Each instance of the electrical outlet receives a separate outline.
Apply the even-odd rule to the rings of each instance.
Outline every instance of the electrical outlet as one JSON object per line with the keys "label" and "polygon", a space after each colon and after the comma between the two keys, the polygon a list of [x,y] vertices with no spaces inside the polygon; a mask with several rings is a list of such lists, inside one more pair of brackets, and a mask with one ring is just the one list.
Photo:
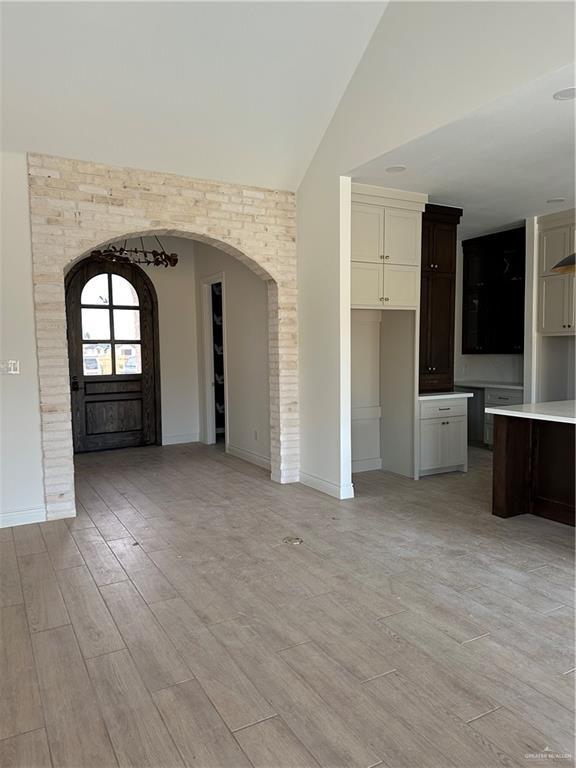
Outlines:
{"label": "electrical outlet", "polygon": [[6,361],[0,361],[0,373],[4,375],[16,375],[20,374],[20,360],[8,360]]}

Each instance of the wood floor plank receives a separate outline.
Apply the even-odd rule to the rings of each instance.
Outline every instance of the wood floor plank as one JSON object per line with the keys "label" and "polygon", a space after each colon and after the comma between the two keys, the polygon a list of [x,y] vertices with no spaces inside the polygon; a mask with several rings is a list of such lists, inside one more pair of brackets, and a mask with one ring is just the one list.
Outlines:
{"label": "wood floor plank", "polygon": [[324,768],[345,768],[374,766],[384,757],[379,753],[348,725],[348,721],[338,714],[277,655],[268,650],[258,639],[257,634],[235,621],[212,625],[209,630],[220,639],[244,672],[269,701],[297,737]]}
{"label": "wood floor plank", "polygon": [[80,552],[66,524],[65,520],[54,520],[40,524],[40,529],[46,545],[53,566],[56,570],[83,565],[84,561]]}
{"label": "wood floor plank", "polygon": [[289,729],[281,718],[277,716],[236,732],[235,737],[255,768],[306,768],[316,768],[319,764],[311,754]]}
{"label": "wood floor plank", "polygon": [[208,624],[227,620],[236,617],[238,613],[238,608],[228,597],[217,590],[196,572],[192,564],[180,557],[173,549],[152,552],[149,556],[177,590],[190,604],[203,621]]}
{"label": "wood floor plank", "polygon": [[36,554],[19,557],[18,561],[22,579],[23,592],[30,629],[33,633],[64,625],[69,623],[69,618],[48,553],[44,552]]}
{"label": "wood floor plank", "polygon": [[32,731],[0,741],[0,765],[4,768],[51,768],[52,765],[49,750],[45,729],[40,729]]}
{"label": "wood floor plank", "polygon": [[364,684],[383,704],[399,714],[415,730],[433,744],[436,749],[457,765],[478,768],[496,768],[496,766],[510,766],[510,757],[504,753],[492,742],[485,740],[479,743],[476,735],[465,722],[443,708],[438,700],[427,693],[402,674],[396,672],[377,678]]}
{"label": "wood floor plank", "polygon": [[153,691],[190,679],[191,673],[178,652],[134,586],[128,582],[121,582],[101,588],[101,592],[119,630],[123,637],[141,676],[148,688]]}
{"label": "wood floor plank", "polygon": [[76,568],[69,568],[58,572],[57,579],[81,650],[85,659],[125,648],[124,642],[86,566],[81,566]]}
{"label": "wood floor plank", "polygon": [[198,617],[181,597],[173,600],[154,604],[151,608],[168,635],[174,643],[196,678],[201,684],[223,719],[232,731],[271,716],[275,714],[275,710],[243,672],[228,652],[200,621]]}
{"label": "wood floor plank", "polygon": [[127,580],[127,575],[99,531],[91,529],[73,532],[74,537],[95,582],[99,587],[118,582]]}
{"label": "wood floor plank", "polygon": [[118,765],[80,652],[72,627],[67,626],[36,633],[32,637],[49,744],[55,768],[77,768],[81,766],[98,766],[103,768]]}
{"label": "wood floor plank", "polygon": [[153,698],[162,715],[168,729],[184,760],[185,765],[195,768],[206,768],[206,766],[218,766],[218,768],[251,768],[251,764],[240,748],[199,683],[195,679],[154,693]]}
{"label": "wood floor plank", "polygon": [[109,546],[124,569],[128,572],[145,569],[153,564],[148,556],[133,537],[129,536],[123,538],[114,540],[109,543]]}
{"label": "wood floor plank", "polygon": [[46,551],[46,546],[38,524],[21,525],[14,528],[14,541],[17,555],[24,555],[35,554]]}
{"label": "wood floor plank", "polygon": [[152,562],[149,567],[137,570],[130,570],[129,575],[130,579],[144,600],[149,604],[172,599],[178,597],[178,593],[157,567]]}
{"label": "wood floor plank", "polygon": [[35,666],[25,610],[23,605],[0,607],[0,740],[42,727],[44,723],[39,693]]}
{"label": "wood floor plank", "polygon": [[374,749],[387,764],[400,768],[435,768],[439,765],[459,766],[449,755],[441,752],[416,729],[407,724],[402,713],[391,707],[385,701],[376,699],[368,689],[311,642],[284,651],[279,654],[335,711],[360,738]]}
{"label": "wood floor plank", "polygon": [[124,650],[87,660],[87,665],[113,745],[121,768],[181,768],[183,762],[140,676],[128,651]]}
{"label": "wood floor plank", "polygon": [[559,755],[556,760],[551,756],[546,758],[546,765],[566,765],[566,755],[570,754],[570,746],[556,743],[552,740],[507,709],[503,707],[480,718],[470,723],[471,728],[491,741],[520,764],[525,764],[531,759],[526,757],[531,754],[545,754],[548,750]]}
{"label": "wood floor plank", "polygon": [[12,539],[0,542],[0,607],[13,605],[23,603],[23,598],[17,561],[14,542]]}
{"label": "wood floor plank", "polygon": [[95,525],[78,499],[76,501],[76,516],[73,518],[67,518],[65,522],[70,532],[88,529],[94,529]]}

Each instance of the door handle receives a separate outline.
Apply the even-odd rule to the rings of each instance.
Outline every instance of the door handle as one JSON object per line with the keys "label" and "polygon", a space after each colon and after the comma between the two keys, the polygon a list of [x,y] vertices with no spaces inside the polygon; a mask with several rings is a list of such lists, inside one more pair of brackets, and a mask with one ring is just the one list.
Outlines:
{"label": "door handle", "polygon": [[72,376],[71,379],[71,391],[77,391],[79,390],[79,386],[78,377],[76,376]]}

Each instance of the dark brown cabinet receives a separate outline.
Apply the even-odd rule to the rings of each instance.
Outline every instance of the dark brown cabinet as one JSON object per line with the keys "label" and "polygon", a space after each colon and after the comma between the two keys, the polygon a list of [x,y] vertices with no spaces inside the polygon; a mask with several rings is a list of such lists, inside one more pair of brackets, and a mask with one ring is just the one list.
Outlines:
{"label": "dark brown cabinet", "polygon": [[454,317],[455,307],[456,229],[462,213],[461,209],[429,204],[425,209],[422,222],[422,260],[420,322],[420,355],[419,376],[420,392],[453,390]]}
{"label": "dark brown cabinet", "polygon": [[524,227],[463,241],[463,309],[462,354],[521,354],[523,350],[524,320],[525,240]]}

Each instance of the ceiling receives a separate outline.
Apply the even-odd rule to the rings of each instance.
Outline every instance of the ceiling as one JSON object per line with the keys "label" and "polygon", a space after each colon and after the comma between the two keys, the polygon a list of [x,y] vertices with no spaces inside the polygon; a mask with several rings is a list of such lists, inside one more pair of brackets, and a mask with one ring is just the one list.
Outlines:
{"label": "ceiling", "polygon": [[159,2],[17,3],[2,3],[2,146],[7,151],[33,151],[114,164],[284,189],[295,189],[307,168],[342,95],[386,6],[385,2]]}
{"label": "ceiling", "polygon": [[[407,190],[428,192],[430,202],[456,206],[465,209],[458,236],[465,238],[510,227],[528,217],[575,207],[575,192],[574,101],[557,101],[552,98],[553,93],[574,85],[574,67],[570,65],[551,73],[457,121],[408,143],[352,171],[353,180]],[[406,171],[397,174],[387,173],[385,168],[404,164]],[[558,197],[565,198],[565,202],[550,205],[547,200]]]}

